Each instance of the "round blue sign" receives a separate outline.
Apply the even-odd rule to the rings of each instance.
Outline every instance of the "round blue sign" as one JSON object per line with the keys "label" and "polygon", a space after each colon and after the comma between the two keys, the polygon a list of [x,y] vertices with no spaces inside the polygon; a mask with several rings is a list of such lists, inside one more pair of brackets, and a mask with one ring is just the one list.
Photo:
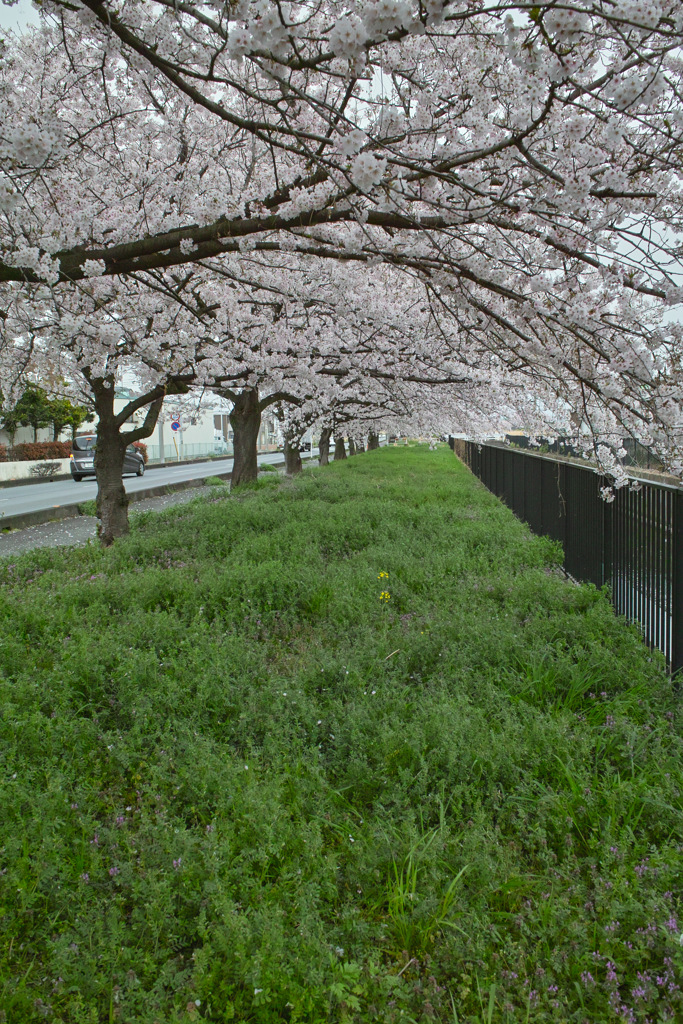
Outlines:
{"label": "round blue sign", "polygon": [[171,423],[171,429],[175,431],[179,430],[180,428],[180,423],[176,421],[175,421]]}

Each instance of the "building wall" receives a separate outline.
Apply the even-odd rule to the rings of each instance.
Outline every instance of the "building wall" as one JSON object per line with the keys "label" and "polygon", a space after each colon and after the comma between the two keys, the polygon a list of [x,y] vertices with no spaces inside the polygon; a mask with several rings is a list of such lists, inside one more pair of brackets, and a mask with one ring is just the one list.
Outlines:
{"label": "building wall", "polygon": [[[153,433],[145,442],[150,446],[159,446],[163,442],[166,448],[174,450],[174,435],[180,456],[186,447],[189,455],[196,454],[196,447],[220,451],[223,445],[232,443],[232,433],[228,419],[232,403],[212,395],[214,405],[207,402],[198,411],[180,404],[177,397],[170,397],[164,401],[159,421]],[[259,447],[265,449],[277,446],[280,435],[275,417],[267,411],[263,416],[259,438]],[[133,389],[118,388],[113,408],[117,414],[134,395]],[[32,442],[34,438],[32,427],[21,427],[16,432],[15,443]],[[143,424],[147,409],[143,408],[134,414],[130,422],[130,430]],[[94,432],[96,428],[96,416],[79,427],[78,433]],[[52,427],[38,430],[38,441],[51,441],[53,436]],[[171,430],[171,419],[174,414],[179,414],[180,429],[176,431]],[[5,429],[0,429],[0,443],[9,446],[10,439]],[[65,429],[60,435],[60,440],[67,441],[71,439],[71,429]]]}

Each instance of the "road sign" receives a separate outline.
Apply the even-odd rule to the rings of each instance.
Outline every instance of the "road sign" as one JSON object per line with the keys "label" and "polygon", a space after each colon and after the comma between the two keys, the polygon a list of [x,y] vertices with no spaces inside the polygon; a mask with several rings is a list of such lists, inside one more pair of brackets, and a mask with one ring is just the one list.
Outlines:
{"label": "road sign", "polygon": [[173,421],[171,424],[171,430],[176,431],[180,430],[180,423],[177,421]]}
{"label": "road sign", "polygon": [[171,421],[174,422],[179,422],[180,420],[180,414],[179,412],[175,412],[171,414]]}

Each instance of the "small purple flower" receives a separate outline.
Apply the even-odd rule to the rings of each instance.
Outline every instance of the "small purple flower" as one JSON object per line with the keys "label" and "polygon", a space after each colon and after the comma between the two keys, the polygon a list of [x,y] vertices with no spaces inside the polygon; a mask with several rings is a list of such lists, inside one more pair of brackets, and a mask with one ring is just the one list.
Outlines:
{"label": "small purple flower", "polygon": [[182,858],[180,857],[178,858],[173,860],[173,867],[175,871],[179,871],[182,863]]}
{"label": "small purple flower", "polygon": [[116,866],[112,866],[109,870],[109,874],[112,878],[117,876],[120,872],[120,868]]}
{"label": "small purple flower", "polygon": [[99,846],[99,837],[97,833],[95,833],[93,838],[90,842],[90,844],[95,846]]}
{"label": "small purple flower", "polygon": [[593,986],[595,983],[594,979],[591,973],[587,971],[583,971],[581,975],[581,980],[585,987]]}
{"label": "small purple flower", "polygon": [[126,820],[125,816],[121,815],[117,816],[116,821],[117,826],[121,826],[125,824]]}
{"label": "small purple flower", "polygon": [[80,876],[80,878],[83,882],[88,883],[90,880],[89,873],[87,872],[83,872]]}
{"label": "small purple flower", "polygon": [[72,802],[70,806],[72,810],[77,810],[78,808],[78,803],[74,802]]}

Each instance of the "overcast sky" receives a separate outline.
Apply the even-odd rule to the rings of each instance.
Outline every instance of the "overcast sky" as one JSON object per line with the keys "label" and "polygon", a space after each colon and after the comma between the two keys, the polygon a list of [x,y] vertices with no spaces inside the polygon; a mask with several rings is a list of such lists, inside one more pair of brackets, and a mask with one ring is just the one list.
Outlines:
{"label": "overcast sky", "polygon": [[39,20],[39,13],[33,6],[30,0],[19,0],[19,2],[11,7],[2,2],[0,4],[0,30],[6,29],[23,30],[28,24],[38,24]]}

